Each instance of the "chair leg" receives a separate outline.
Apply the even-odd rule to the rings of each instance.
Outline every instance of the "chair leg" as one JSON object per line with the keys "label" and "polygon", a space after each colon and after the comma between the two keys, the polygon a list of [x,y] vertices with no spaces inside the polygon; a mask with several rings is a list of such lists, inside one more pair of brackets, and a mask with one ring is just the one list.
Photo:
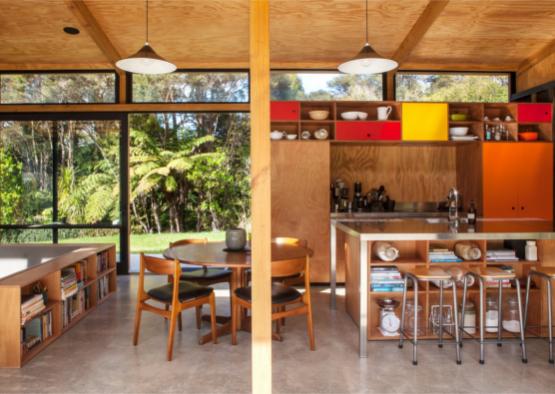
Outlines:
{"label": "chair leg", "polygon": [[314,351],[315,349],[315,342],[313,326],[313,322],[312,309],[311,304],[307,304],[307,328],[309,339],[310,346],[310,350]]}
{"label": "chair leg", "polygon": [[552,313],[553,315],[552,306],[552,288],[551,279],[547,279],[547,302],[548,312],[547,310],[548,318],[548,329],[549,351],[549,363],[554,364],[553,351],[553,343],[552,322],[553,318]]}
{"label": "chair leg", "polygon": [[233,300],[233,296],[232,298],[232,312],[231,337],[231,341],[232,345],[237,345],[237,330],[238,320],[240,317],[240,307],[237,303],[237,302]]}
{"label": "chair leg", "polygon": [[141,321],[142,309],[139,304],[136,309],[135,319],[134,326],[133,345],[136,346],[138,345],[139,333]]}
{"label": "chair leg", "polygon": [[214,293],[213,291],[209,298],[210,304],[210,314],[211,328],[212,340],[215,345],[217,342],[217,334],[216,319],[216,315],[215,298]]}
{"label": "chair leg", "polygon": [[196,314],[196,323],[197,329],[201,329],[202,319],[202,306],[197,306],[196,308],[195,306]]}
{"label": "chair leg", "polygon": [[521,296],[520,282],[517,277],[514,280],[518,305],[519,320],[521,345],[522,355],[522,362],[527,364],[527,357],[525,341],[523,314]]}
{"label": "chair leg", "polygon": [[460,337],[458,317],[458,310],[457,295],[456,284],[454,279],[452,279],[453,304],[454,314],[453,312],[454,323],[454,328],[456,348],[456,362],[459,366],[462,362],[461,358],[460,341],[461,341]]}
{"label": "chair leg", "polygon": [[403,336],[404,332],[405,314],[405,309],[407,293],[407,283],[408,279],[406,274],[404,278],[403,293],[401,307],[401,317],[399,333],[400,334],[398,347],[403,349]]}
{"label": "chair leg", "polygon": [[[275,319],[276,327],[276,334],[278,334],[279,336],[281,329],[281,323],[282,319],[277,319],[276,321]],[[282,308],[280,307],[276,307],[275,310],[275,312],[281,312]]]}
{"label": "chair leg", "polygon": [[479,309],[480,317],[480,328],[479,326],[480,334],[480,355],[479,364],[485,364],[484,333],[484,322],[485,318],[484,307],[484,285],[481,278],[478,280],[479,284],[479,299],[480,305]]}
{"label": "chair leg", "polygon": [[177,308],[172,307],[171,310],[170,327],[167,345],[167,360],[170,361],[172,360],[173,352],[173,345],[175,330],[176,322],[178,313]]}
{"label": "chair leg", "polygon": [[182,312],[179,312],[178,317],[178,329],[181,333],[182,329]]}

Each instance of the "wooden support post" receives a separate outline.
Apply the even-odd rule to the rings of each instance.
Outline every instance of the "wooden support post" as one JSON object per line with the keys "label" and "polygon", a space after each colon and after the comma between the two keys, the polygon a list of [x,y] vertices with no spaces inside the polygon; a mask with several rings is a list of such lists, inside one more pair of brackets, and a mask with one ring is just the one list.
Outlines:
{"label": "wooden support post", "polygon": [[270,128],[270,60],[269,37],[269,0],[250,0],[250,66],[251,96],[250,105],[251,139],[252,246],[252,303],[252,393],[271,393],[272,387],[271,298],[271,207],[270,140],[269,136]]}

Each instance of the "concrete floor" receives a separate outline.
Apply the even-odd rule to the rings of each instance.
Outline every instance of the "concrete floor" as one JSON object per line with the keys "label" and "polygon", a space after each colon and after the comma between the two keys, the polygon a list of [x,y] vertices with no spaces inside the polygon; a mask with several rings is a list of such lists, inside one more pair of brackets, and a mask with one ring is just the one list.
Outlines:
{"label": "concrete floor", "polygon": [[[229,336],[222,337],[219,344],[198,345],[192,310],[184,316],[184,331],[176,335],[173,362],[165,362],[166,326],[163,320],[149,313],[144,314],[139,347],[133,347],[131,343],[137,276],[119,277],[119,292],[23,368],[19,370],[0,370],[0,392],[51,393],[87,392],[110,393],[134,392],[147,393],[170,392],[191,393],[250,392],[250,334],[240,332],[238,346],[231,346]],[[518,345],[512,342],[498,349],[495,345],[486,347],[486,365],[478,365],[478,347],[468,341],[463,348],[463,365],[455,365],[453,346],[445,346],[442,351],[432,344],[419,347],[419,366],[411,366],[411,346],[399,350],[394,342],[370,342],[368,359],[359,359],[357,352],[357,330],[341,306],[335,314],[329,310],[327,288],[313,288],[315,307],[315,328],[317,351],[308,351],[304,317],[292,318],[287,321],[283,342],[273,344],[274,393],[356,393],[360,392],[429,393],[498,393],[502,392],[535,393],[555,392],[555,367],[547,363],[547,348],[544,342],[537,340],[528,341],[529,364],[521,364]],[[223,314],[228,312],[226,292],[222,287],[218,292],[218,309]],[[149,278],[147,286],[153,285],[162,278]]]}

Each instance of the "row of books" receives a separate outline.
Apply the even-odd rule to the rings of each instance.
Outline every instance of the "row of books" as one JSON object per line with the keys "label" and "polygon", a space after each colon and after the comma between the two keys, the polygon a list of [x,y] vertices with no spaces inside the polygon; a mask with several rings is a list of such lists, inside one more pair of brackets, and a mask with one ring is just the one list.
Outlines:
{"label": "row of books", "polygon": [[42,294],[33,294],[29,295],[22,295],[21,306],[21,324],[24,324],[35,316],[43,310],[44,310],[46,306],[44,302],[44,298]]}
{"label": "row of books", "polygon": [[91,307],[90,298],[90,288],[88,287],[79,291],[75,294],[67,299],[62,301],[62,326],[67,327],[71,322],[75,318],[86,310]]}
{"label": "row of books", "polygon": [[97,254],[97,260],[96,258],[97,264],[97,272],[103,272],[107,270],[108,268],[108,252],[104,252]]}
{"label": "row of books", "polygon": [[77,293],[79,289],[78,284],[76,270],[75,265],[70,267],[64,268],[61,272],[61,295],[63,301],[71,297]]}
{"label": "row of books", "polygon": [[463,260],[456,255],[454,251],[446,249],[431,249],[429,252],[429,258],[430,262],[434,263],[434,262],[438,263],[453,262],[462,262]]}
{"label": "row of books", "polygon": [[402,292],[404,283],[400,272],[396,266],[381,266],[377,267],[371,267],[371,291],[378,292]]}
{"label": "row of books", "polygon": [[104,276],[99,279],[97,283],[98,283],[98,300],[100,300],[104,298],[108,295],[109,291],[109,280],[108,276]]}
{"label": "row of books", "polygon": [[53,335],[52,326],[52,310],[28,321],[21,329],[21,343],[24,351],[27,351]]}
{"label": "row of books", "polygon": [[506,262],[519,261],[519,259],[516,255],[516,251],[509,249],[500,249],[498,250],[488,250],[486,253],[486,260],[490,262]]}

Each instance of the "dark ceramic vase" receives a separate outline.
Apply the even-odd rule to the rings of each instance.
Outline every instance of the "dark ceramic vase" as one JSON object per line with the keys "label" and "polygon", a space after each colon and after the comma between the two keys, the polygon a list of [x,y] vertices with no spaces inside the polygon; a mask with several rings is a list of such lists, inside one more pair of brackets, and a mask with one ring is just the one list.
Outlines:
{"label": "dark ceramic vase", "polygon": [[226,230],[226,245],[227,249],[232,250],[243,250],[246,245],[246,232],[244,229],[237,228],[233,229]]}

